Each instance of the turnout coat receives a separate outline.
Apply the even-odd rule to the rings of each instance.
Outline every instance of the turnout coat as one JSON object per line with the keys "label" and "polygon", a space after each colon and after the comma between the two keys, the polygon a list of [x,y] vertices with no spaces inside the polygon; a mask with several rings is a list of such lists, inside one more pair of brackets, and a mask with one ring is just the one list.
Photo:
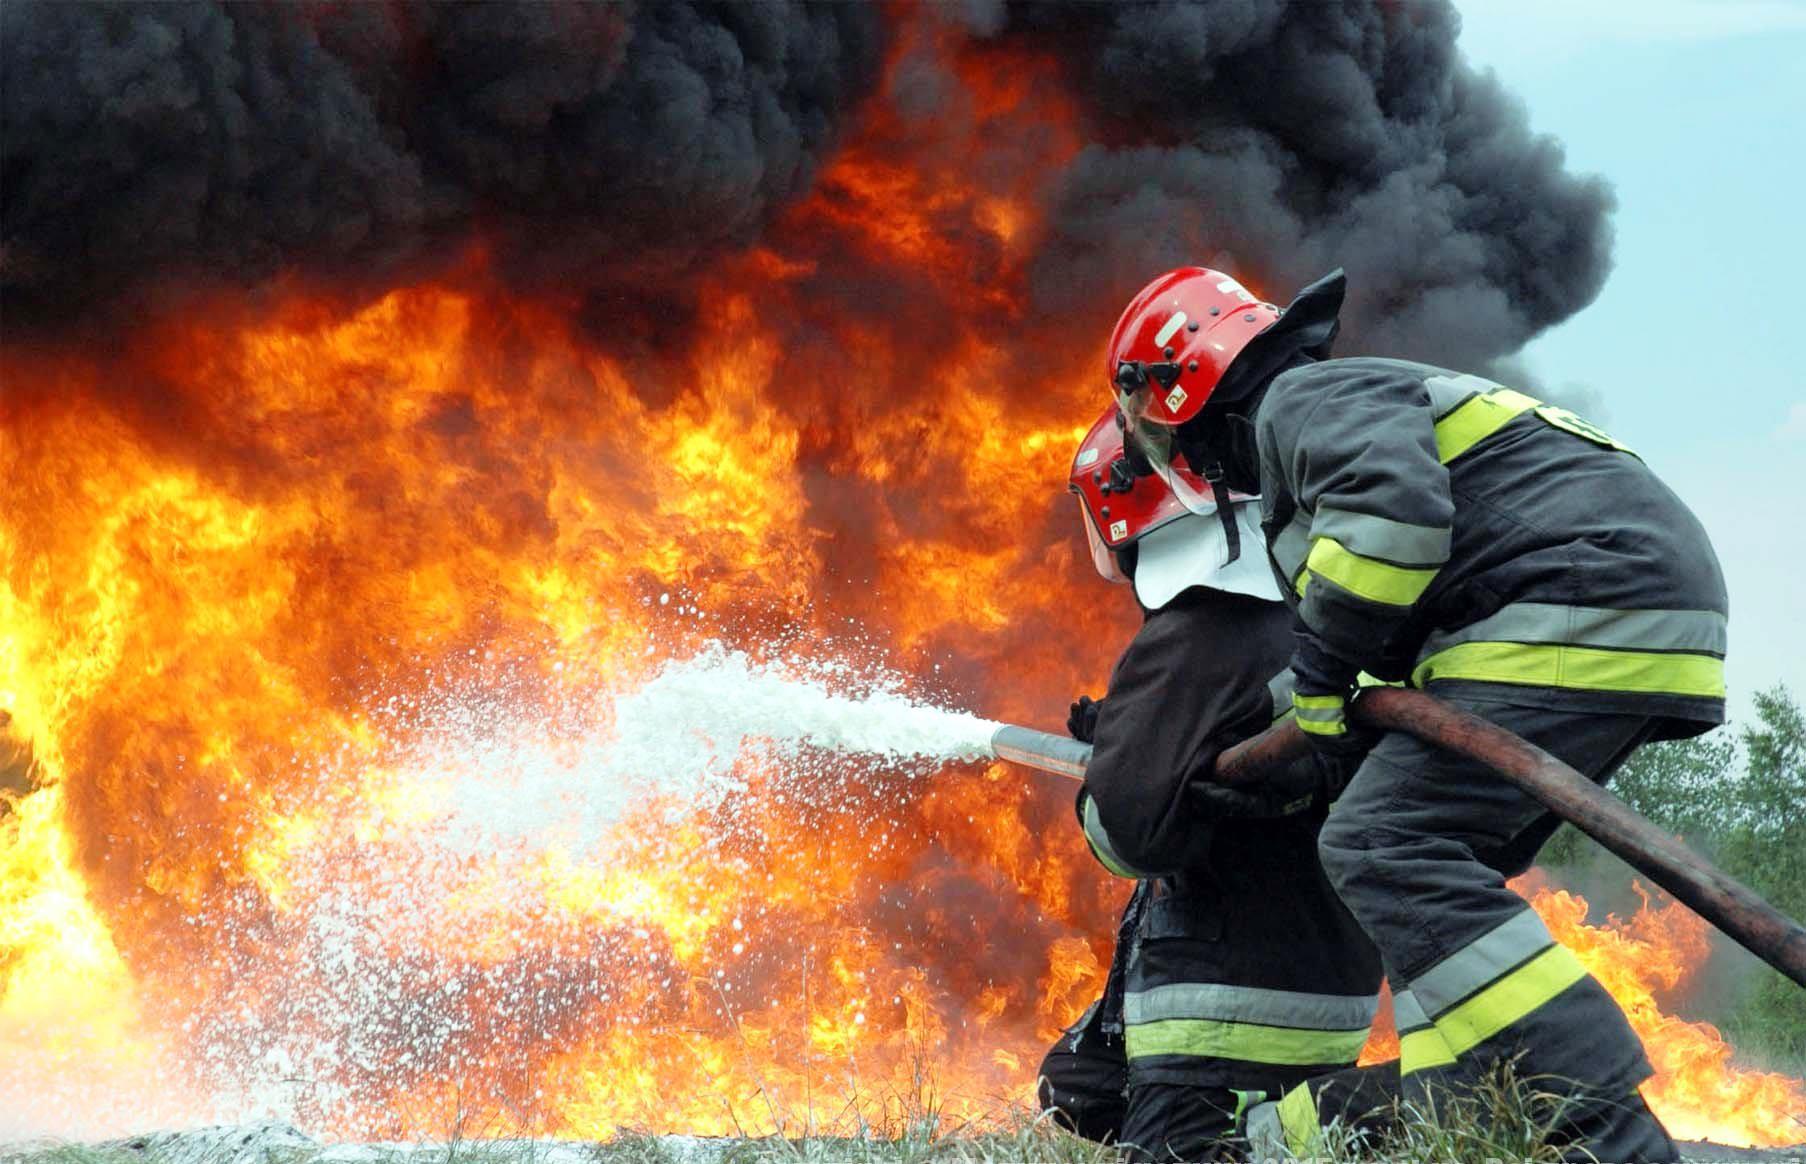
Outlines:
{"label": "turnout coat", "polygon": [[1121,1016],[1130,1083],[1172,1083],[1278,1094],[1302,1079],[1355,1062],[1373,1020],[1382,973],[1377,952],[1324,878],[1315,847],[1325,807],[1321,793],[1274,819],[1214,818],[1192,790],[1223,749],[1265,728],[1289,707],[1289,687],[1268,682],[1284,665],[1291,647],[1291,615],[1284,604],[1198,587],[1150,613],[1114,668],[1094,733],[1095,750],[1077,806],[1087,840],[1102,864],[1119,876],[1144,879],[1123,932]]}
{"label": "turnout coat", "polygon": [[1353,357],[1308,364],[1277,376],[1255,415],[1264,526],[1274,567],[1303,624],[1336,654],[1378,676],[1422,687],[1452,685],[1551,710],[1617,712],[1656,716],[1664,738],[1695,735],[1724,720],[1724,658],[1728,604],[1723,576],[1706,533],[1689,509],[1630,449],[1572,413],[1480,377],[1400,360]]}

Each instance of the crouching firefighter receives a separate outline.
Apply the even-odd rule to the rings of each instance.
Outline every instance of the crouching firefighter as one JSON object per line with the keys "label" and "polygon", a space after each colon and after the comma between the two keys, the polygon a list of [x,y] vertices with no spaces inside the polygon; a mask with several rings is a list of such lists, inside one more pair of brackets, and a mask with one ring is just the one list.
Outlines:
{"label": "crouching firefighter", "polygon": [[1723,721],[1727,591],[1709,539],[1691,512],[1626,446],[1571,413],[1477,376],[1392,358],[1326,359],[1345,288],[1340,271],[1307,288],[1281,313],[1220,272],[1186,267],[1155,279],[1127,307],[1108,346],[1110,385],[1137,447],[1190,510],[1209,513],[1216,499],[1186,468],[1219,465],[1229,487],[1259,492],[1269,558],[1296,614],[1293,697],[1299,724],[1325,752],[1371,747],[1322,828],[1319,850],[1330,881],[1380,949],[1395,996],[1405,1095],[1461,1094],[1505,1062],[1565,1099],[1556,1137],[1573,1159],[1673,1161],[1676,1150],[1636,1090],[1651,1071],[1638,1040],[1613,1000],[1505,883],[1528,866],[1557,823],[1535,801],[1480,766],[1399,732],[1364,742],[1343,716],[1358,671],[1412,684],[1523,737],[1601,783],[1644,741],[1696,735]]}
{"label": "crouching firefighter", "polygon": [[1082,830],[1096,857],[1112,874],[1139,880],[1123,918],[1106,993],[1054,1047],[1042,1067],[1042,1101],[1084,1136],[1118,1140],[1134,1159],[1167,1161],[1235,1158],[1247,1109],[1318,1075],[1354,1064],[1375,1014],[1382,969],[1375,951],[1318,867],[1317,836],[1338,765],[1308,760],[1256,796],[1204,782],[1219,752],[1289,713],[1289,690],[1271,688],[1291,650],[1290,618],[1260,552],[1253,499],[1218,490],[1216,504],[1203,515],[1191,514],[1159,477],[1137,475],[1123,454],[1121,420],[1114,406],[1090,429],[1071,470],[1094,565],[1108,580],[1131,583],[1145,620],[1113,669],[1106,697],[1074,703],[1069,728],[1095,748],[1077,804]]}

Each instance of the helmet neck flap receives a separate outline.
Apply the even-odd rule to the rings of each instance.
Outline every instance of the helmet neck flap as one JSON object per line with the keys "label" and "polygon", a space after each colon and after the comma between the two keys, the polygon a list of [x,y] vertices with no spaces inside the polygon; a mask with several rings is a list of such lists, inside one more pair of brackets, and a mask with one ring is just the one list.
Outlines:
{"label": "helmet neck flap", "polygon": [[1346,291],[1345,273],[1339,268],[1302,289],[1271,326],[1254,338],[1233,362],[1202,411],[1175,433],[1177,444],[1190,463],[1219,465],[1228,488],[1247,493],[1260,491],[1258,456],[1253,420],[1272,383],[1281,373],[1328,357],[1339,328],[1339,313]]}

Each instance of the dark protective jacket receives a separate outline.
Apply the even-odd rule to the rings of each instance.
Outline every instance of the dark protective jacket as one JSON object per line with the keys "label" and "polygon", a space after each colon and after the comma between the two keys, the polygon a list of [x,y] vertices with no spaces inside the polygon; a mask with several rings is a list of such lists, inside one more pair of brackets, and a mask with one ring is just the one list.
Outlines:
{"label": "dark protective jacket", "polygon": [[1267,727],[1289,703],[1289,692],[1270,690],[1268,679],[1282,669],[1291,647],[1291,615],[1283,604],[1194,587],[1148,617],[1114,669],[1101,711],[1079,809],[1086,835],[1100,861],[1118,875],[1149,878],[1126,964],[1123,1019],[1130,1083],[1175,1083],[1277,1093],[1308,1076],[1354,1063],[1375,1014],[1381,971],[1376,951],[1324,879],[1315,850],[1323,804],[1275,819],[1209,819],[1187,789],[1224,748]]}
{"label": "dark protective jacket", "polygon": [[1723,578],[1709,539],[1693,514],[1630,450],[1573,414],[1479,377],[1399,360],[1354,357],[1309,364],[1278,375],[1255,414],[1263,513],[1271,558],[1306,628],[1339,656],[1382,678],[1493,689],[1519,703],[1555,710],[1621,712],[1660,717],[1662,736],[1694,735],[1724,720],[1723,662],[1728,606]]}

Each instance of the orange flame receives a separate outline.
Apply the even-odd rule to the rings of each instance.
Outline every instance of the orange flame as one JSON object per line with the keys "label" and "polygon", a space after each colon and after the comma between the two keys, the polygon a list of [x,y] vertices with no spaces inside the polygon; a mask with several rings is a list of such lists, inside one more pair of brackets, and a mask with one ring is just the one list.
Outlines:
{"label": "orange flame", "polygon": [[1789,1146],[1806,1140],[1806,1083],[1776,1073],[1738,1069],[1731,1064],[1733,1049],[1713,1026],[1664,1013],[1658,1001],[1683,991],[1706,962],[1710,949],[1707,922],[1677,902],[1648,903],[1629,919],[1609,918],[1603,927],[1586,925],[1587,900],[1569,892],[1542,888],[1531,894],[1531,901],[1558,941],[1574,951],[1588,971],[1602,982],[1625,1011],[1645,1047],[1656,1074],[1643,1088],[1645,1097],[1676,1139],[1706,1139],[1739,1146]]}
{"label": "orange flame", "polygon": [[[596,830],[561,819],[529,841],[460,848],[436,834],[449,797],[489,762],[546,769],[595,802],[611,790],[578,783],[590,737],[607,726],[612,695],[711,639],[808,658],[855,656],[907,671],[918,689],[1030,722],[1099,682],[1134,613],[1089,576],[1060,487],[1069,452],[1095,412],[1096,319],[1030,328],[1024,270],[1038,235],[1032,190],[976,178],[963,161],[1002,143],[1045,163],[1006,168],[1024,182],[1076,149],[1072,113],[1046,63],[967,46],[953,112],[921,125],[880,102],[816,186],[750,253],[725,259],[655,344],[592,335],[569,303],[500,289],[478,252],[458,275],[351,305],[302,288],[126,331],[105,350],[8,348],[0,378],[0,732],[31,757],[30,792],[0,802],[0,1131],[88,1135],[142,1125],[276,1112],[337,1136],[533,1133],[602,1137],[621,1127],[708,1133],[895,1128],[924,1110],[982,1124],[1027,1096],[1043,1047],[1100,989],[1121,892],[1084,855],[1062,790],[1001,767],[957,767],[916,779],[833,758],[791,767],[742,756],[739,793],[714,809],[658,798],[618,807]],[[1788,1131],[1730,1119],[1743,1074],[1714,1051],[1688,1051],[1688,1079],[1664,1063],[1650,1097],[1676,1126],[1770,1143]],[[816,287],[836,267],[859,270],[875,302],[851,304]],[[897,58],[933,45],[927,20],[901,39]]]}
{"label": "orange flame", "polygon": [[[1599,925],[1587,924],[1588,902],[1576,893],[1549,887],[1540,870],[1511,882],[1527,899],[1558,941],[1571,950],[1621,1005],[1642,1042],[1656,1074],[1641,1089],[1650,1106],[1677,1140],[1706,1140],[1742,1147],[1781,1147],[1806,1142],[1806,1082],[1778,1074],[1733,1065],[1733,1049],[1711,1024],[1688,1021],[1664,1012],[1658,1000],[1682,994],[1709,958],[1708,923],[1679,903],[1665,899],[1653,905],[1639,884],[1644,906],[1628,919],[1610,915]],[[1361,1060],[1367,1064],[1395,1058],[1399,1052],[1388,1000]]]}

